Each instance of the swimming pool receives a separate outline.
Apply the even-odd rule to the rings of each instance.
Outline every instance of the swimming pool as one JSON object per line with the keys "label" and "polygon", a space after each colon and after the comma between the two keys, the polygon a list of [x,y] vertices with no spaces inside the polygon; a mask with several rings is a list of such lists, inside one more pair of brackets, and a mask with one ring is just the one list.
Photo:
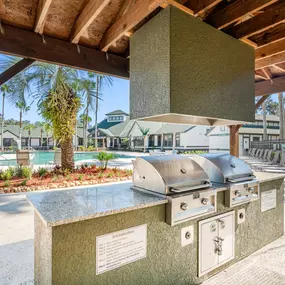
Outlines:
{"label": "swimming pool", "polygon": [[[35,155],[32,161],[33,166],[34,165],[43,165],[48,164],[48,163],[53,161],[54,157],[54,152],[52,151],[37,151],[33,153],[35,154]],[[75,162],[83,161],[82,162],[82,163],[87,160],[92,160],[99,153],[97,152],[75,152],[74,156]],[[3,166],[11,166],[16,165],[16,160],[14,159],[10,159],[6,160],[0,160],[0,165]],[[135,156],[122,155],[118,155],[118,158],[134,158]],[[7,152],[4,152],[0,154],[14,154],[16,153]]]}

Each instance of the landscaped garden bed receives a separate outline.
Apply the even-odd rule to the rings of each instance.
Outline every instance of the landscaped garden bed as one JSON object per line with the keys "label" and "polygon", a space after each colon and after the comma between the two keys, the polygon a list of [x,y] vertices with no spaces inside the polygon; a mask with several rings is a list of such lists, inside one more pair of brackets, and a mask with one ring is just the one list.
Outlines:
{"label": "landscaped garden bed", "polygon": [[87,185],[86,186],[103,183],[122,181],[131,179],[132,171],[115,168],[99,167],[95,165],[82,165],[72,171],[68,170],[62,170],[61,167],[56,166],[51,170],[49,170],[42,168],[33,173],[31,168],[25,166],[11,167],[6,170],[1,172],[0,177],[0,193],[9,193],[24,192],[44,190],[70,187]]}

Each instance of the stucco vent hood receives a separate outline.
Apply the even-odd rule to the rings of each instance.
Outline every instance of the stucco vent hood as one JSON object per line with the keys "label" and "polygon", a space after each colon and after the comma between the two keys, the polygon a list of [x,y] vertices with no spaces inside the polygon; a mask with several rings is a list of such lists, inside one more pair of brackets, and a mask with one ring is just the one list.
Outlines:
{"label": "stucco vent hood", "polygon": [[130,109],[131,119],[202,125],[229,125],[238,124],[248,121],[254,121],[255,110],[254,105],[254,52],[253,48],[242,42],[229,36],[194,17],[170,5],[137,31],[130,39]]}

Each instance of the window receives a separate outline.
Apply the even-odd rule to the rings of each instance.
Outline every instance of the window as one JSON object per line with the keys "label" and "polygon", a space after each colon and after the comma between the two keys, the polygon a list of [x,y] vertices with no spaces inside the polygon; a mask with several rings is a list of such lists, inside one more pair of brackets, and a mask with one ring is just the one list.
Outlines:
{"label": "window", "polygon": [[180,145],[180,134],[176,134],[176,139],[175,137],[176,141],[176,146],[179,147]]}
{"label": "window", "polygon": [[221,132],[225,132],[225,126],[220,126],[220,130]]}
{"label": "window", "polygon": [[172,147],[173,141],[173,135],[171,134],[165,134],[164,137],[164,141],[163,146],[168,147]]}

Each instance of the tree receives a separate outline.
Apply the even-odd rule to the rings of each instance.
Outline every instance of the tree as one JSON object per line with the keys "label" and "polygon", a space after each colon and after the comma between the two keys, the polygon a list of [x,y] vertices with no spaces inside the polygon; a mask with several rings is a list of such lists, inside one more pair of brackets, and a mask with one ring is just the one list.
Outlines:
{"label": "tree", "polygon": [[90,72],[89,75],[90,78],[96,78],[96,87],[95,106],[95,117],[94,132],[95,136],[94,143],[95,149],[98,150],[98,113],[99,105],[100,93],[102,90],[104,86],[109,87],[111,87],[113,84],[113,78],[109,76],[93,73]]}
{"label": "tree", "polygon": [[22,138],[22,118],[23,114],[27,113],[30,109],[30,106],[27,106],[25,101],[19,101],[15,103],[16,108],[20,109],[19,110],[19,139],[20,143],[19,147],[21,150],[21,146],[22,142],[21,140]]}
{"label": "tree", "polygon": [[3,138],[4,125],[5,119],[4,113],[5,111],[5,96],[8,91],[9,93],[9,90],[8,85],[4,84],[2,86],[1,84],[2,101],[2,111],[1,118],[2,116],[1,127],[1,150],[4,151]]}
{"label": "tree", "polygon": [[41,148],[43,148],[43,135],[45,124],[45,122],[36,122],[35,125],[36,126],[40,128],[41,140]]}
{"label": "tree", "polygon": [[36,126],[33,124],[28,124],[24,126],[24,129],[28,131],[28,147],[31,147],[31,133],[35,128],[36,130]]}
{"label": "tree", "polygon": [[49,134],[52,133],[52,125],[50,123],[46,122],[44,123],[43,124],[43,129],[46,133],[46,137],[47,149],[49,149]]}
{"label": "tree", "polygon": [[145,128],[141,127],[137,122],[137,126],[138,125],[140,130],[143,137],[143,145],[144,143],[143,148],[144,153],[146,150],[146,139],[150,130],[150,128]]}
{"label": "tree", "polygon": [[87,141],[88,139],[88,126],[91,121],[92,121],[91,117],[90,117],[86,114],[84,113],[80,115],[80,120],[83,124],[83,138],[84,142],[83,143],[84,147],[86,147],[87,149],[88,145]]}
{"label": "tree", "polygon": [[279,109],[279,120],[280,124],[279,122],[280,135],[280,139],[284,139],[284,102],[283,93],[278,93]]}
{"label": "tree", "polygon": [[267,105],[265,100],[262,105],[262,110],[263,110],[262,114],[263,118],[263,140],[267,140],[267,124],[266,113],[266,109]]}
{"label": "tree", "polygon": [[[273,101],[273,99],[269,96],[266,100],[266,114],[269,115],[278,115],[279,113],[279,103],[275,101]],[[263,110],[261,105],[257,110],[256,112],[260,114],[263,113]],[[257,102],[259,98],[257,98],[256,100],[256,104]]]}
{"label": "tree", "polygon": [[43,117],[46,120],[52,124],[54,138],[60,141],[61,149],[61,163],[63,169],[74,169],[73,138],[76,122],[77,113],[81,106],[81,101],[79,96],[75,90],[72,83],[79,79],[75,70],[65,67],[52,66],[45,64],[41,64],[39,67],[39,74],[43,71],[43,78],[40,83],[39,94],[42,98],[38,104],[40,113]]}

